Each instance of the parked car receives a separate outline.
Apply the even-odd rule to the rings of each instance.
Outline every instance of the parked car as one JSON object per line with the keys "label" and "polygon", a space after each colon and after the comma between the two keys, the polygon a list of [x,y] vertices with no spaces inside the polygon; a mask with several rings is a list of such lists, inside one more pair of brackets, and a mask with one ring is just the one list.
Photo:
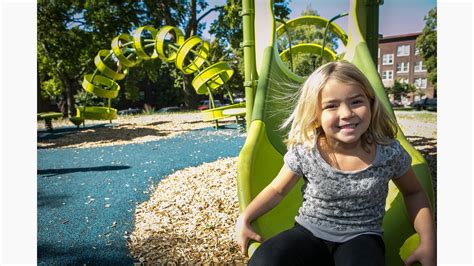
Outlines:
{"label": "parked car", "polygon": [[436,111],[437,109],[437,98],[426,98],[421,100],[413,102],[412,105],[416,110],[421,110]]}
{"label": "parked car", "polygon": [[239,97],[235,98],[234,99],[234,103],[236,104],[240,103],[245,102],[245,98]]}
{"label": "parked car", "polygon": [[178,107],[174,106],[172,107],[165,107],[158,110],[158,113],[175,112],[177,112],[182,110]]}
{"label": "parked car", "polygon": [[[202,110],[200,111],[205,110],[211,108],[209,100],[202,100],[204,101],[200,101],[200,105],[198,105],[197,110]],[[218,107],[222,106],[222,102],[221,104],[220,100],[214,100],[215,107]]]}
{"label": "parked car", "polygon": [[138,108],[130,108],[126,109],[118,111],[118,115],[130,115],[142,113],[142,110]]}
{"label": "parked car", "polygon": [[394,101],[390,101],[392,107],[402,107],[403,105],[400,101],[396,100],[392,100]]}

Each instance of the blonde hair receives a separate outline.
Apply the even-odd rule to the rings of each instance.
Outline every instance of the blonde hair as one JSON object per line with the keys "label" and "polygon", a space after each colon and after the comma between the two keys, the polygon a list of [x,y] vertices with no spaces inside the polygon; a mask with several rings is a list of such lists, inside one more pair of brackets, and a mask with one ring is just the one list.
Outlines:
{"label": "blonde hair", "polygon": [[284,128],[291,124],[291,128],[288,134],[288,138],[285,142],[288,149],[296,144],[302,144],[309,149],[314,147],[316,139],[319,134],[324,134],[320,123],[321,109],[320,103],[321,99],[321,91],[326,85],[329,80],[336,80],[348,85],[356,86],[362,89],[369,100],[371,111],[371,119],[369,127],[365,133],[361,136],[362,143],[362,147],[367,150],[369,144],[374,143],[385,144],[396,137],[398,127],[396,121],[390,116],[377,97],[374,90],[365,76],[357,67],[346,61],[341,61],[337,62],[332,62],[322,65],[310,75],[298,91],[296,107],[289,117],[282,123],[281,128]]}

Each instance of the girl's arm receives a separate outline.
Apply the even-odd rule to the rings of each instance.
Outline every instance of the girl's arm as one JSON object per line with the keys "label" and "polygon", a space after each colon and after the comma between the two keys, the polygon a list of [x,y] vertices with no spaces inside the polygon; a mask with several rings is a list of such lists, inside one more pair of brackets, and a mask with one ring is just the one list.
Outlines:
{"label": "girl's arm", "polygon": [[248,242],[251,238],[262,243],[263,238],[254,232],[250,224],[253,220],[269,211],[275,207],[288,193],[292,189],[299,179],[299,177],[286,166],[284,164],[280,171],[274,180],[258,194],[256,198],[251,202],[242,214],[238,218],[236,226],[237,241],[243,253],[247,256],[247,248]]}
{"label": "girl's arm", "polygon": [[436,265],[436,238],[435,227],[432,215],[431,206],[426,195],[411,167],[404,175],[394,181],[394,182],[403,195],[407,210],[412,223],[420,238],[420,244],[416,250],[405,260],[405,265],[410,265],[416,261],[420,262],[424,266]]}

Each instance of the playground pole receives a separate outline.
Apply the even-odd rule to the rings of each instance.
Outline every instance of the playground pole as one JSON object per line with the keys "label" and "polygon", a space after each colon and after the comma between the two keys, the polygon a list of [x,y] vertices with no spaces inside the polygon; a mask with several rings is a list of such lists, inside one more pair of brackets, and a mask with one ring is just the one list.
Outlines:
{"label": "playground pole", "polygon": [[244,81],[246,104],[246,127],[248,131],[251,121],[255,94],[256,88],[256,82],[258,78],[257,72],[255,68],[256,64],[255,53],[255,40],[254,23],[255,17],[254,0],[244,0],[242,3],[242,10],[239,14],[242,16],[243,24],[243,41],[240,46],[243,47],[244,55],[244,66],[245,68]]}
{"label": "playground pole", "polygon": [[362,34],[365,40],[371,56],[375,65],[377,65],[378,57],[379,26],[379,6],[383,4],[383,0],[359,0],[356,7],[357,11],[358,24]]}

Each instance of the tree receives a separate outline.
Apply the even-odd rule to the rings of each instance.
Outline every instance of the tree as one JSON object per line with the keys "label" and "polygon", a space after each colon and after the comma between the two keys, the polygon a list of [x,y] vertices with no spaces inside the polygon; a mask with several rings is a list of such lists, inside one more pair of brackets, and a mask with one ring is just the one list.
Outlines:
{"label": "tree", "polygon": [[[309,43],[314,43],[323,45],[325,27],[317,27],[313,25],[304,25],[291,29],[287,29],[286,33],[279,38],[279,51],[281,52],[290,47],[290,38],[292,47],[298,44]],[[294,72],[302,76],[306,76],[312,73],[319,64],[320,56],[319,54],[304,54],[296,56],[292,56],[290,64],[289,56],[285,63],[291,68],[293,68]],[[329,31],[327,33],[325,46],[334,51],[339,47],[337,42],[338,38],[333,32]],[[301,16],[319,16],[318,12],[308,5],[305,10],[302,11]]]}
{"label": "tree", "polygon": [[140,17],[143,13],[139,4],[134,1],[89,1],[68,0],[64,1],[39,1],[37,5],[37,36],[39,80],[40,84],[51,79],[60,81],[61,85],[60,110],[66,116],[75,115],[74,96],[78,90],[82,90],[80,86],[84,74],[95,69],[93,59],[98,50],[110,47],[110,40],[119,33],[125,32],[140,23]]}
{"label": "tree", "polygon": [[[205,25],[198,21],[197,15],[205,9],[209,5],[203,0],[190,0],[189,7],[187,14],[188,14],[186,22],[183,26],[185,30],[184,33],[185,39],[186,39],[194,35],[199,35],[202,31]],[[183,79],[184,83],[183,89],[185,93],[185,105],[190,109],[195,109],[197,106],[197,94],[192,85],[192,81],[195,75],[186,75],[182,74]]]}
{"label": "tree", "polygon": [[[161,18],[165,17],[165,24],[178,27],[185,30],[183,32],[185,40],[194,35],[201,35],[205,25],[201,21],[199,15],[207,9],[208,3],[204,0],[174,1],[169,1],[166,4],[162,1],[144,0],[147,6],[147,10],[150,10],[151,20],[150,19],[151,25],[157,25],[152,22],[161,22]],[[174,79],[174,86],[182,88],[182,94],[184,105],[190,109],[196,109],[198,100],[195,90],[192,85],[194,74],[186,75],[176,68],[169,68],[169,73]]]}
{"label": "tree", "polygon": [[[96,69],[93,60],[99,50],[111,49],[110,44],[113,38],[122,33],[131,33],[140,26],[150,25],[157,29],[165,25],[175,26],[182,29],[186,38],[192,35],[200,35],[205,25],[200,20],[209,11],[207,2],[203,0],[174,1],[170,0],[155,1],[151,0],[88,0],[84,1],[76,0],[53,1],[39,0],[37,7],[37,18],[38,76],[39,92],[60,90],[59,101],[60,110],[67,116],[75,115],[75,105],[74,96],[79,101],[97,102],[99,105],[103,99],[87,98],[87,95],[76,95],[84,90],[80,86],[85,73],[93,73]],[[126,78],[118,82],[122,89],[117,97],[111,101],[115,107],[140,101],[140,90],[150,91],[154,98],[150,104],[161,105],[184,103],[189,109],[197,105],[197,95],[191,84],[194,75],[186,76],[172,64],[156,59],[142,62],[130,70]],[[217,9],[220,13],[219,32],[211,46],[209,61],[213,63],[222,60],[229,62],[235,71],[234,77],[228,85],[232,89],[242,88],[242,80],[239,70],[243,71],[242,52],[239,46],[242,39],[241,18],[238,13],[240,3],[229,0],[225,8]],[[276,8],[278,14],[285,14],[286,4]],[[285,0],[276,0],[276,6]],[[224,40],[220,37],[225,36]]]}
{"label": "tree", "polygon": [[[150,25],[158,29],[165,25],[177,26],[183,29],[187,36],[199,33],[203,27],[196,19],[196,15],[207,6],[205,0],[191,0],[189,5],[183,1],[164,0],[160,1],[144,0],[139,1],[131,0],[92,0],[82,1],[78,0],[52,1],[38,1],[37,10],[37,26],[38,36],[37,40],[38,54],[38,82],[40,90],[51,90],[53,85],[61,90],[60,101],[60,110],[67,116],[75,115],[74,97],[79,91],[83,91],[81,85],[84,74],[94,72],[96,68],[93,61],[98,51],[102,49],[111,49],[111,42],[113,38],[122,33],[131,33],[140,26]],[[196,103],[196,94],[189,81],[183,92],[183,77],[181,72],[175,68],[174,64],[162,63],[159,59],[142,62],[132,69],[124,80],[118,81],[122,89],[118,98],[113,99],[113,104],[120,105],[139,101],[139,90],[151,91],[154,96],[152,105],[167,105],[162,97],[167,97],[171,103],[181,103],[186,100],[188,107]],[[76,99],[81,99],[82,95],[78,95]]]}
{"label": "tree", "polygon": [[428,15],[424,19],[426,23],[421,35],[417,37],[416,43],[416,47],[418,48],[423,59],[423,63],[426,67],[428,74],[428,80],[433,84],[435,96],[436,98],[437,84],[437,11],[436,7],[429,11]]}
{"label": "tree", "polygon": [[393,94],[395,99],[400,101],[402,96],[406,96],[409,93],[415,92],[416,90],[416,86],[410,83],[402,83],[397,79],[392,87],[387,89],[387,92],[391,94]]}
{"label": "tree", "polygon": [[[239,46],[243,39],[243,35],[242,18],[239,14],[241,1],[231,0],[227,0],[227,3],[221,8],[217,10],[219,14],[216,20],[211,23],[209,33],[215,36],[212,46],[210,57],[212,58],[212,62],[221,61],[225,61],[231,66],[234,71],[234,74],[232,78],[226,85],[232,92],[243,92],[243,87],[244,77],[242,76],[244,72],[244,61],[243,49]],[[283,19],[287,19],[291,11],[288,7],[288,0],[274,0],[274,13],[276,18]]]}
{"label": "tree", "polygon": [[38,32],[37,37],[38,41],[37,45],[38,49],[38,66],[40,81],[40,85],[50,80],[57,80],[61,82],[62,86],[62,99],[60,104],[60,110],[67,115],[73,110],[67,107],[73,105],[73,94],[78,88],[78,84],[74,81],[83,74],[85,69],[81,69],[81,63],[71,64],[67,64],[63,58],[71,57],[81,58],[80,53],[74,44],[77,42],[82,43],[83,39],[79,37],[80,33],[75,31],[74,29],[68,30],[66,26],[72,7],[72,3],[57,1],[52,2],[38,1],[37,17],[38,21],[37,26]]}

